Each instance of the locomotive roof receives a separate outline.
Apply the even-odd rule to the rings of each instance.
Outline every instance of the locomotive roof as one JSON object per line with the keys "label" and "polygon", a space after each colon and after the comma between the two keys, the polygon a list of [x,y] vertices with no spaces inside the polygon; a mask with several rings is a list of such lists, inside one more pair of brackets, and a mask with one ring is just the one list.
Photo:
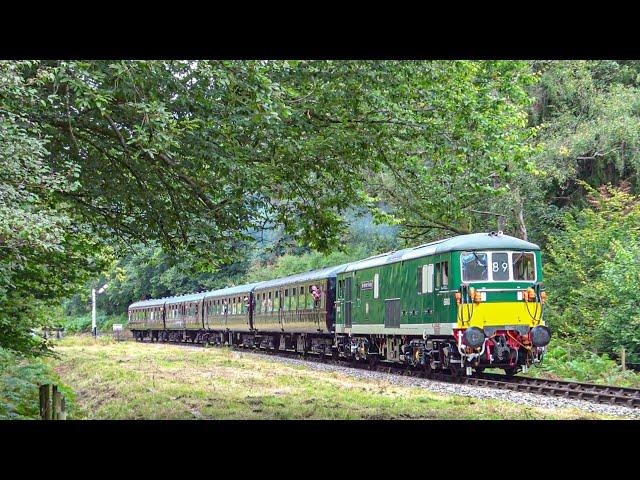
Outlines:
{"label": "locomotive roof", "polygon": [[511,236],[485,233],[476,233],[453,237],[401,250],[389,252],[351,263],[344,271],[346,272],[366,269],[386,264],[418,258],[430,255],[453,251],[470,250],[493,250],[497,249],[520,250],[540,250],[538,245]]}
{"label": "locomotive roof", "polygon": [[272,280],[265,281],[256,286],[257,289],[277,287],[278,286],[293,283],[298,283],[334,277],[339,273],[343,272],[349,264],[341,264],[343,265],[334,266],[306,272],[279,278]]}
{"label": "locomotive roof", "polygon": [[208,291],[204,293],[204,298],[209,298],[213,297],[233,295],[252,292],[254,288],[263,282],[256,282],[254,283],[234,286],[216,290]]}

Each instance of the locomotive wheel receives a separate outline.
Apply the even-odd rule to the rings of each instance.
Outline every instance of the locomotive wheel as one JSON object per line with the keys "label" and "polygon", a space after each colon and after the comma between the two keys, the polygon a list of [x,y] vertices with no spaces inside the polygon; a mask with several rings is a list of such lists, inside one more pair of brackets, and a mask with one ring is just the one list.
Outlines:
{"label": "locomotive wheel", "polygon": [[376,355],[369,355],[368,361],[370,370],[374,370],[378,362],[378,356]]}

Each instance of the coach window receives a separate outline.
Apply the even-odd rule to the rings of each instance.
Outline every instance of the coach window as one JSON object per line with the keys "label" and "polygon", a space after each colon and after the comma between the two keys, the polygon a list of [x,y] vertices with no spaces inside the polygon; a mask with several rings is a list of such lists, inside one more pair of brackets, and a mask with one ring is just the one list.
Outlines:
{"label": "coach window", "polygon": [[487,253],[469,252],[461,252],[461,260],[463,276],[463,281],[488,281]]}
{"label": "coach window", "polygon": [[437,263],[435,266],[435,287],[436,289],[440,289],[441,283],[441,263]]}
{"label": "coach window", "polygon": [[309,309],[313,309],[314,307],[314,297],[312,293],[312,285],[308,285],[307,287],[306,304],[306,308]]}
{"label": "coach window", "polygon": [[423,293],[422,287],[423,283],[423,272],[423,266],[419,266],[417,269],[417,292],[419,295]]}
{"label": "coach window", "polygon": [[513,252],[513,272],[514,280],[527,280],[532,281],[536,279],[535,264],[535,255],[530,252]]}
{"label": "coach window", "polygon": [[305,289],[304,285],[299,287],[298,308],[301,310],[305,309],[306,307]]}
{"label": "coach window", "polygon": [[297,289],[295,287],[290,289],[290,310],[296,310],[297,306],[297,297],[296,293]]}

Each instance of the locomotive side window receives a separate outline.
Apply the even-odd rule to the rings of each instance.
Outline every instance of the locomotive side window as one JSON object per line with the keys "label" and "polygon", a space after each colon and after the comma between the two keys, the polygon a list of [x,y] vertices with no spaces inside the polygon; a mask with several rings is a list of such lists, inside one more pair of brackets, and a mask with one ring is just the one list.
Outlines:
{"label": "locomotive side window", "polygon": [[463,281],[488,281],[487,253],[469,252],[461,252],[461,258],[463,277]]}
{"label": "locomotive side window", "polygon": [[448,288],[448,263],[449,262],[446,261],[437,263],[435,267],[436,271],[435,278],[435,289],[441,289]]}
{"label": "locomotive side window", "polygon": [[374,275],[374,286],[373,284],[374,289],[373,294],[373,298],[375,299],[379,298],[379,275],[380,274],[376,273]]}
{"label": "locomotive side window", "polygon": [[509,281],[509,270],[508,253],[503,253],[493,252],[491,258],[491,265],[492,277],[494,281]]}
{"label": "locomotive side window", "polygon": [[449,276],[448,261],[444,261],[446,262],[442,262],[441,275],[442,273],[441,280],[441,288],[448,288],[448,278]]}
{"label": "locomotive side window", "polygon": [[535,270],[535,257],[533,253],[527,252],[513,252],[513,270],[514,280],[535,280],[536,273]]}

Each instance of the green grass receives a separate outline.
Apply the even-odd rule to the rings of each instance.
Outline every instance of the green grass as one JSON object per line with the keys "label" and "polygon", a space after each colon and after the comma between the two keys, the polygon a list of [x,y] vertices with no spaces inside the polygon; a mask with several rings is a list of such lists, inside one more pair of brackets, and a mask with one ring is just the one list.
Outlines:
{"label": "green grass", "polygon": [[320,372],[301,365],[289,365],[221,348],[185,348],[180,346],[118,342],[105,337],[97,339],[77,336],[65,338],[56,345],[59,359],[51,359],[50,363],[62,380],[73,388],[76,394],[74,409],[70,413],[70,418],[93,419],[432,419],[570,419],[604,417],[575,410],[552,411],[518,405],[507,402],[436,394],[421,388],[400,386],[379,380],[366,380],[334,372]]}

